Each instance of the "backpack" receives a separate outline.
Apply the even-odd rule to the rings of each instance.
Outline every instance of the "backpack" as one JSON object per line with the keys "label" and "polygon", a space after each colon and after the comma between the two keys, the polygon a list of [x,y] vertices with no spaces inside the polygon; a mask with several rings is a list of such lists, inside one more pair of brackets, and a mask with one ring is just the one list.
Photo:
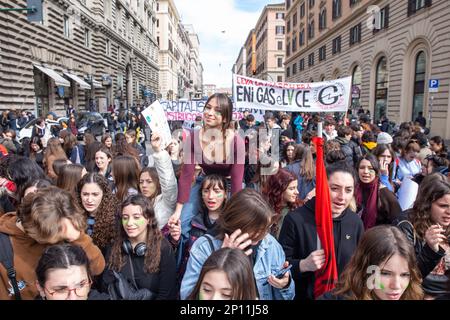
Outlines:
{"label": "backpack", "polygon": [[16,272],[14,268],[14,264],[13,259],[14,255],[12,245],[9,236],[3,233],[0,233],[0,262],[5,268],[7,272],[8,277],[11,283],[13,292],[16,300],[21,300],[21,296],[20,292],[16,278]]}

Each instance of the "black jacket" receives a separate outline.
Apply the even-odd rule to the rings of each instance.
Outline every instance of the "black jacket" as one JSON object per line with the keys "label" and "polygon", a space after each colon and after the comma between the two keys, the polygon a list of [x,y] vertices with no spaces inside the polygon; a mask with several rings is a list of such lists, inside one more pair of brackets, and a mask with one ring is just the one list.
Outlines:
{"label": "black jacket", "polygon": [[402,232],[404,232],[409,241],[413,244],[415,250],[418,266],[423,279],[422,286],[425,292],[426,293],[432,295],[448,293],[450,288],[449,277],[445,275],[430,274],[445,255],[445,251],[440,246],[438,252],[436,252],[428,246],[425,240],[418,238],[417,234],[411,222],[410,215],[413,214],[412,208],[404,212],[403,212],[397,226]]}
{"label": "black jacket", "polygon": [[[317,235],[315,217],[315,197],[303,206],[287,214],[284,220],[280,234],[279,241],[285,252],[287,260],[293,265],[291,273],[295,282],[296,294],[295,299],[313,299],[313,293],[315,277],[313,272],[308,272],[300,273],[299,266],[300,260],[306,259],[313,251],[317,250]],[[362,221],[354,212],[347,208],[338,218],[333,219],[333,231],[338,274],[341,273],[353,254],[363,234],[364,229]]]}
{"label": "black jacket", "polygon": [[[167,240],[164,237],[161,244],[161,252],[160,269],[159,273],[148,273],[144,271],[144,257],[138,256],[134,254],[131,255],[132,266],[134,271],[134,276],[138,289],[145,288],[156,294],[156,300],[172,300],[176,299],[176,266],[175,257],[171,246]],[[125,261],[125,265],[122,269],[121,272],[130,283],[132,283],[131,267],[128,256],[124,253]],[[106,265],[108,265],[111,251],[111,247],[108,247],[106,255]],[[105,282],[107,283],[104,278],[103,289],[106,288]],[[106,276],[106,269],[103,276],[104,277]]]}

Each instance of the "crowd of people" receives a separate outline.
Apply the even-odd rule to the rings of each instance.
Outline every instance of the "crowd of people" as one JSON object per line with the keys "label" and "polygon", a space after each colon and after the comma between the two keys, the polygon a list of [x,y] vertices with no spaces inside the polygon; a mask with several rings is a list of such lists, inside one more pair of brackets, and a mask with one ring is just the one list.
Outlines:
{"label": "crowd of people", "polygon": [[[9,266],[0,264],[0,299],[81,300],[208,300],[212,299],[253,300],[373,300],[446,299],[450,292],[450,246],[449,242],[450,208],[449,155],[444,141],[440,136],[427,137],[424,121],[405,123],[393,129],[383,121],[378,127],[364,111],[354,119],[299,113],[267,112],[260,122],[247,111],[240,120],[232,120],[233,105],[228,95],[217,93],[207,99],[202,116],[190,129],[173,131],[172,141],[165,143],[159,132],[147,134],[138,108],[128,121],[120,121],[114,109],[108,110],[111,125],[100,139],[86,132],[83,142],[78,141],[74,109],[69,114],[69,124],[54,131],[44,144],[45,119],[38,119],[30,140],[18,142],[13,135],[18,128],[2,125],[0,168],[0,242],[4,253],[11,246],[13,259]],[[316,151],[313,140],[323,120],[326,168],[329,188],[338,279],[334,289],[316,297],[314,289],[316,273],[325,265],[326,257],[318,239],[315,215]]]}

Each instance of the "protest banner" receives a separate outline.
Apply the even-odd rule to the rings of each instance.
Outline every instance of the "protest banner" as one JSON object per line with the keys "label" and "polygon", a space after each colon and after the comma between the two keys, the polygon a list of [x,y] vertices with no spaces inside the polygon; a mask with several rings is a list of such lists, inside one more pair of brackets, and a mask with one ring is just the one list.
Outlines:
{"label": "protest banner", "polygon": [[[165,100],[161,100],[160,102],[165,112],[168,121],[190,121],[194,122],[197,116],[203,117],[203,110],[207,100],[194,100],[190,101],[186,100],[169,101]],[[255,120],[259,121],[263,121],[264,111],[259,109],[249,109],[247,110],[255,116]],[[234,108],[233,117],[234,120],[239,120],[243,118],[243,113],[246,109],[238,108]]]}
{"label": "protest banner", "polygon": [[234,74],[233,77],[233,94],[236,108],[243,108],[292,112],[347,112],[351,97],[351,77],[344,78],[322,82],[308,83],[297,83],[275,82],[266,81]]}
{"label": "protest banner", "polygon": [[161,149],[165,149],[170,142],[172,138],[171,132],[168,124],[166,116],[162,107],[158,100],[157,100],[148,107],[141,112],[149,126],[152,132],[158,133],[161,137]]}

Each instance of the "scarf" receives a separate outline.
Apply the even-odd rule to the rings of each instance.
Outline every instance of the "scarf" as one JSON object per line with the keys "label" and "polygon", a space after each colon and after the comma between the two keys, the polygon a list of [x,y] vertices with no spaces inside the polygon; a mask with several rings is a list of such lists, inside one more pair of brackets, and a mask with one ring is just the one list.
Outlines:
{"label": "scarf", "polygon": [[364,142],[363,145],[370,150],[374,149],[377,145],[377,143],[375,142]]}
{"label": "scarf", "polygon": [[[372,182],[367,184],[361,182],[357,185],[355,194],[355,198],[358,208],[362,208],[362,212],[361,216],[366,231],[374,226],[375,226],[378,212],[377,199],[378,195],[379,183],[379,179],[377,176]],[[364,203],[364,199],[363,194],[367,194],[366,202]]]}

